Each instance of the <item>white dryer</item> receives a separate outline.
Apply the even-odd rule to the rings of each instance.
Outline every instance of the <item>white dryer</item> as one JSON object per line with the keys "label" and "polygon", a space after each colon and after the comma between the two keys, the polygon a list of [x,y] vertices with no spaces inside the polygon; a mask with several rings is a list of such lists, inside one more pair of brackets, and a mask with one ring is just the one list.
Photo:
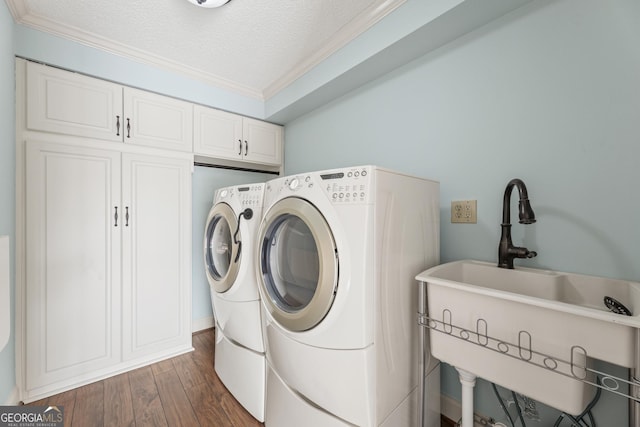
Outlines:
{"label": "white dryer", "polygon": [[262,213],[264,182],[218,189],[205,225],[204,254],[206,273],[210,285],[212,302],[216,326],[215,369],[221,380],[242,406],[259,421],[264,421],[265,358],[255,264],[257,233]]}
{"label": "white dryer", "polygon": [[[267,393],[265,423],[267,427],[322,426],[416,426],[418,418],[419,347],[416,274],[439,262],[439,183],[371,166],[360,166],[290,176],[269,181],[265,190],[264,214],[258,237],[258,272],[265,331],[267,362]],[[425,427],[439,426],[439,369],[436,361],[428,370],[427,384],[436,392],[427,406],[432,409]]]}

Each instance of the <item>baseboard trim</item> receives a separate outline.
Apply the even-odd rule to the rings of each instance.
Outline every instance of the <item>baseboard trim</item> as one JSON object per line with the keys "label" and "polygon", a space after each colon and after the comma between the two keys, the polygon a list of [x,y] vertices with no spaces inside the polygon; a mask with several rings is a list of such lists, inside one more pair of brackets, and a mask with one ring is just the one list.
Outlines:
{"label": "baseboard trim", "polygon": [[462,411],[460,402],[448,396],[441,394],[440,398],[441,410],[441,414],[447,418],[455,422],[460,421]]}
{"label": "baseboard trim", "polygon": [[194,319],[192,322],[192,331],[193,333],[198,332],[204,330],[213,328],[215,324],[214,316],[210,316],[208,317],[198,319]]}

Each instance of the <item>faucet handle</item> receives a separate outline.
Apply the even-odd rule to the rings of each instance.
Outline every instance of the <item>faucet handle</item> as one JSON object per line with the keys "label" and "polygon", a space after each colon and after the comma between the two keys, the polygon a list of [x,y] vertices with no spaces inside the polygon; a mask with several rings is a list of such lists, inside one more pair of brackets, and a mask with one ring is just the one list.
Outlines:
{"label": "faucet handle", "polygon": [[532,258],[537,256],[537,252],[533,251],[527,251],[526,256],[526,258]]}

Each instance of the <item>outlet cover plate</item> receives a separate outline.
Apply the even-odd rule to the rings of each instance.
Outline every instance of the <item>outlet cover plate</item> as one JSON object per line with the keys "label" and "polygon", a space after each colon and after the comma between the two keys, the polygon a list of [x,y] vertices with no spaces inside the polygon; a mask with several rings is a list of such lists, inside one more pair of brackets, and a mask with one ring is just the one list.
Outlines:
{"label": "outlet cover plate", "polygon": [[477,200],[465,200],[461,201],[451,201],[451,223],[477,223]]}

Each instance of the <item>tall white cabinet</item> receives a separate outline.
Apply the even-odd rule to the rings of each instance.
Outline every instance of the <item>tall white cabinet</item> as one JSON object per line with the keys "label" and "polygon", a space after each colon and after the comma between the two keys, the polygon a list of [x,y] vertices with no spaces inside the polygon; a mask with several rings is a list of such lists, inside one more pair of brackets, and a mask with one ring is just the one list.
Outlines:
{"label": "tall white cabinet", "polygon": [[120,204],[121,192],[121,156],[119,152],[78,147],[52,143],[28,142],[26,146],[26,352],[26,385],[29,390],[79,377],[118,364],[120,357],[121,301],[122,297],[121,274],[121,227],[114,227],[114,208]]}
{"label": "tall white cabinet", "polygon": [[[17,171],[18,193],[17,239],[18,265],[16,274],[18,381],[23,402],[30,401],[192,350],[191,341],[191,176],[193,168],[192,137],[192,104],[24,61],[17,60],[18,94]],[[130,130],[120,116],[125,110],[134,112]]]}
{"label": "tall white cabinet", "polygon": [[123,326],[122,330],[123,360],[131,360],[160,353],[164,350],[185,348],[191,344],[191,293],[182,284],[191,284],[191,164],[184,160],[137,154],[122,154],[122,200],[123,214],[119,224],[122,234],[122,290]]}

